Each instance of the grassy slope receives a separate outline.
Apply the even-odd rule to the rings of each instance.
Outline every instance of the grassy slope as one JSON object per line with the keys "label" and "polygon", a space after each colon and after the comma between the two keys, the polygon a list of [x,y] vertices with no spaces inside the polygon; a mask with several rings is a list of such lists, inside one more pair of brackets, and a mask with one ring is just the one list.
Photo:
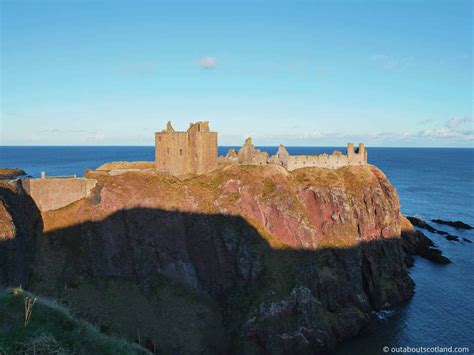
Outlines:
{"label": "grassy slope", "polygon": [[24,326],[24,297],[37,297],[20,289],[7,289],[0,291],[0,353],[10,354],[15,353],[30,354],[71,354],[145,354],[149,352],[135,344],[129,343],[122,339],[104,335],[87,322],[77,320],[70,314],[68,310],[49,300],[38,297],[34,305],[29,323]]}

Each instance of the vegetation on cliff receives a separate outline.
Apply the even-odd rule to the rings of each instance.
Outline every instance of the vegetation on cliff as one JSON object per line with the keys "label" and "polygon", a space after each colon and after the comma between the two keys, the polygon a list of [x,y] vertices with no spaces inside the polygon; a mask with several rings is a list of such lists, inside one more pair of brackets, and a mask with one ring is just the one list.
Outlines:
{"label": "vegetation on cliff", "polygon": [[9,181],[5,180],[0,180],[0,287],[4,287],[14,285],[22,285],[27,286],[30,279],[34,253],[36,249],[36,242],[41,234],[43,227],[41,215],[35,203],[22,187],[20,182],[16,180]]}
{"label": "vegetation on cliff", "polygon": [[[5,354],[111,354],[150,354],[147,350],[137,345],[115,337],[107,336],[101,333],[97,329],[87,322],[78,320],[71,315],[67,309],[50,300],[35,295],[18,288],[16,289],[8,289],[0,291],[0,353]],[[32,300],[31,314],[27,322],[25,319],[25,303],[28,298]]]}
{"label": "vegetation on cliff", "polygon": [[131,162],[125,161],[119,161],[117,162],[112,162],[106,163],[97,168],[96,170],[140,170],[153,169],[157,166],[154,162],[142,161],[135,161]]}

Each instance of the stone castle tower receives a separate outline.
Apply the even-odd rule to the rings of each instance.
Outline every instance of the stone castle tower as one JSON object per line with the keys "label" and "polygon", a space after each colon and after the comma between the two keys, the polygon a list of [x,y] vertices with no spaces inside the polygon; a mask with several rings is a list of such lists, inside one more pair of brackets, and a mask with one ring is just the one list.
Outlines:
{"label": "stone castle tower", "polygon": [[168,122],[166,130],[155,133],[155,159],[157,171],[174,175],[193,174],[201,174],[209,172],[217,168],[218,161],[217,158],[217,141],[218,133],[210,131],[208,121],[192,123],[186,132],[179,132],[174,130],[170,122]]}

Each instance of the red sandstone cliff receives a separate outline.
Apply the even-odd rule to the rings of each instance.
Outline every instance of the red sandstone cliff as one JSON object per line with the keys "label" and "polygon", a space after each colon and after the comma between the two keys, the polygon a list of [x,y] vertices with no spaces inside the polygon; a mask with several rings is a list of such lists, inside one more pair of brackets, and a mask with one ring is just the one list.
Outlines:
{"label": "red sandstone cliff", "polygon": [[36,250],[32,289],[61,299],[80,315],[98,324],[102,329],[134,339],[138,328],[141,335],[164,352],[272,352],[322,352],[340,339],[356,335],[368,321],[370,311],[390,306],[411,298],[413,285],[407,273],[405,253],[402,246],[398,194],[381,171],[372,166],[346,167],[335,170],[311,168],[289,172],[277,166],[226,166],[208,174],[185,179],[138,172],[110,176],[104,171],[90,171],[87,176],[97,180],[95,191],[90,197],[58,210],[42,213],[44,229]]}

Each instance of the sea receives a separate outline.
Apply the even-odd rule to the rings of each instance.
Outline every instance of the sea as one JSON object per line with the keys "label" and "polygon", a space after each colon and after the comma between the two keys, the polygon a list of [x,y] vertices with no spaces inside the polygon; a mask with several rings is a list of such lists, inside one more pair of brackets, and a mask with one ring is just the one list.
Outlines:
{"label": "sea", "polygon": [[[474,230],[465,231],[435,224],[431,220],[436,218],[454,221],[459,220],[474,226],[474,149],[466,148],[390,148],[368,147],[368,161],[382,170],[399,192],[402,213],[419,217],[429,222],[436,228],[473,241],[473,243],[448,241],[442,236],[424,231],[453,263],[448,265],[436,265],[422,258],[416,258],[415,264],[409,271],[416,284],[414,298],[395,309],[374,314],[378,320],[372,332],[343,343],[335,350],[335,354],[432,353],[474,353]],[[113,161],[154,161],[154,147],[102,147],[16,147],[0,147],[0,167],[19,167],[35,178],[43,171],[50,176],[75,174],[81,176],[88,169],[94,169],[105,163]],[[346,151],[341,147],[287,147],[290,154],[311,154],[330,153],[335,149]],[[258,147],[273,155],[278,147]],[[225,155],[228,149],[237,147],[219,147],[219,155]],[[469,347],[468,351],[456,348]]]}

